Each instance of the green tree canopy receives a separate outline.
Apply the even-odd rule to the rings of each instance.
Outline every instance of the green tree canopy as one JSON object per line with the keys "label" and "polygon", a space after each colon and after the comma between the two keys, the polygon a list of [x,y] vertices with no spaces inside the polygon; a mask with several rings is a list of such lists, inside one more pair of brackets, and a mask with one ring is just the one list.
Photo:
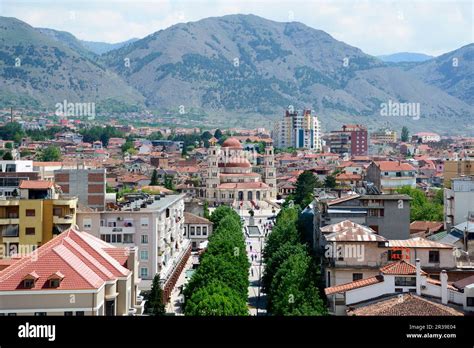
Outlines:
{"label": "green tree canopy", "polygon": [[158,178],[158,174],[156,169],[154,169],[152,173],[150,184],[150,186],[157,186],[159,185]]}
{"label": "green tree canopy", "polygon": [[409,138],[409,131],[407,127],[405,126],[402,127],[401,136],[401,141],[404,142],[408,142]]}
{"label": "green tree canopy", "polygon": [[163,301],[163,292],[160,285],[160,279],[158,274],[156,274],[153,279],[152,286],[149,296],[145,304],[145,312],[153,316],[160,316],[165,314],[165,307]]}
{"label": "green tree canopy", "polygon": [[311,171],[306,170],[298,176],[294,198],[295,198],[295,203],[301,206],[305,206],[312,202],[314,189],[321,186],[318,180]]}
{"label": "green tree canopy", "polygon": [[62,158],[61,152],[58,146],[50,145],[41,151],[39,155],[39,160],[42,161],[48,162],[49,161],[60,161]]}

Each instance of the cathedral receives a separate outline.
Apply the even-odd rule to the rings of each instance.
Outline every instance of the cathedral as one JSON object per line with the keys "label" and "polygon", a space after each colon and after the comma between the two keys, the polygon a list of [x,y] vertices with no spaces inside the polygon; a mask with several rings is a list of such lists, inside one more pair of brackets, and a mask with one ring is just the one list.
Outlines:
{"label": "cathedral", "polygon": [[[267,201],[275,201],[277,196],[276,173],[274,159],[274,150],[271,142],[266,144],[264,154],[260,155],[250,151],[245,151],[238,139],[231,137],[223,142],[222,146],[217,145],[217,139],[213,138],[210,141],[210,146],[208,150],[207,163],[206,192],[206,198],[211,204],[215,205],[224,204],[233,206],[235,208],[257,208],[268,205]],[[259,168],[257,168],[257,156],[261,159]]]}

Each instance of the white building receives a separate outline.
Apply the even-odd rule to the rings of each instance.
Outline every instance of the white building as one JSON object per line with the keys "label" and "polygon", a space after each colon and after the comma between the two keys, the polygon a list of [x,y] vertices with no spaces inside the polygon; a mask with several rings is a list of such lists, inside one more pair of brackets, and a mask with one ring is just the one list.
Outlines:
{"label": "white building", "polygon": [[311,114],[311,110],[295,111],[290,107],[286,112],[282,120],[276,122],[273,136],[276,146],[280,148],[288,148],[288,147],[309,149],[318,151],[322,151],[320,123],[317,116]]}
{"label": "white building", "polygon": [[412,136],[416,139],[421,139],[423,143],[432,142],[439,142],[441,139],[440,135],[435,133],[429,132],[419,132],[421,133],[417,133]]}
{"label": "white building", "polygon": [[467,176],[465,177],[455,178],[451,180],[451,189],[447,188],[444,189],[444,209],[445,227],[449,229],[454,226],[467,221],[469,212],[474,212],[474,176]]}
{"label": "white building", "polygon": [[159,274],[166,298],[168,297],[191,252],[191,245],[189,240],[184,237],[184,195],[150,196],[144,194],[128,195],[128,203],[124,204],[117,209],[99,212],[88,210],[78,210],[77,215],[77,223],[80,229],[92,234],[111,244],[131,247],[134,246],[138,247],[138,253],[140,264],[139,274],[141,279],[140,289],[149,289],[155,274]]}

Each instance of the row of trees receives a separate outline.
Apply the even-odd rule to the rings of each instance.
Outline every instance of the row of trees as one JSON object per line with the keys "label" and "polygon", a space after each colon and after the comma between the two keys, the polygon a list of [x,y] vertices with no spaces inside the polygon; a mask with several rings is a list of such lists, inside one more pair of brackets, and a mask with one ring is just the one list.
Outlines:
{"label": "row of trees", "polygon": [[277,217],[272,233],[270,233],[264,249],[264,256],[265,270],[262,280],[262,284],[267,297],[267,311],[275,315],[301,316],[310,315],[323,315],[327,313],[324,303],[321,299],[318,281],[320,277],[319,270],[314,259],[309,253],[307,245],[302,242],[302,237],[298,228],[300,211],[298,206],[283,208]]}
{"label": "row of trees", "polygon": [[214,225],[214,232],[209,238],[209,243],[206,252],[201,256],[200,265],[185,288],[184,293],[185,298],[184,313],[189,316],[226,316],[235,315],[240,316],[249,315],[247,306],[249,262],[246,253],[244,236],[242,232],[242,226],[239,215],[231,208],[224,206],[220,206],[212,213],[210,218]]}
{"label": "row of trees", "polygon": [[434,195],[430,198],[428,198],[424,191],[419,189],[407,186],[402,188],[396,191],[401,194],[405,194],[409,195],[412,199],[410,203],[410,220],[413,221],[419,220],[426,221],[444,221],[443,194],[443,190],[441,189],[437,190]]}

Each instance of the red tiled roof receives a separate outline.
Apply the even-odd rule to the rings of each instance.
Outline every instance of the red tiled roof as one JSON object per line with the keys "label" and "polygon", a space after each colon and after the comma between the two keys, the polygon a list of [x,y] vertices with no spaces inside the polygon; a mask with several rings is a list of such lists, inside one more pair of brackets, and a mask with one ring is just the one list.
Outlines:
{"label": "red tiled roof", "polygon": [[[129,275],[130,271],[122,266],[123,259],[127,254],[128,248],[116,248],[105,242],[84,232],[79,232],[71,229],[66,231],[40,247],[34,252],[20,259],[0,272],[0,291],[27,290],[31,291],[44,290],[61,290],[96,289],[101,287],[105,282]],[[38,277],[32,289],[22,289],[22,281],[26,275],[36,273]],[[64,277],[59,287],[54,289],[48,288],[48,279],[55,273]],[[117,249],[114,251],[115,257],[111,256],[108,249]],[[118,253],[124,255],[119,258]]]}
{"label": "red tiled roof", "polygon": [[374,163],[379,167],[381,171],[414,171],[415,169],[414,167],[407,163],[403,163],[396,161],[375,161]]}
{"label": "red tiled roof", "polygon": [[54,186],[54,183],[50,181],[38,180],[22,180],[20,183],[19,188],[22,189],[48,189]]}
{"label": "red tiled roof", "polygon": [[234,137],[230,137],[223,142],[222,147],[237,148],[242,148],[242,144],[241,143],[238,139]]}
{"label": "red tiled roof", "polygon": [[326,288],[324,290],[326,295],[330,295],[336,293],[340,293],[348,291],[375,284],[379,283],[384,281],[383,276],[378,275],[368,278],[362,279],[348,283]]}
{"label": "red tiled roof", "polygon": [[184,212],[184,224],[213,224],[210,220],[188,212]]}
{"label": "red tiled roof", "polygon": [[[384,274],[399,275],[415,275],[416,273],[416,266],[413,265],[409,263],[404,260],[399,260],[401,261],[394,262],[385,266],[381,268],[380,267],[380,272]],[[421,274],[426,274],[426,272],[422,271],[421,270]]]}

